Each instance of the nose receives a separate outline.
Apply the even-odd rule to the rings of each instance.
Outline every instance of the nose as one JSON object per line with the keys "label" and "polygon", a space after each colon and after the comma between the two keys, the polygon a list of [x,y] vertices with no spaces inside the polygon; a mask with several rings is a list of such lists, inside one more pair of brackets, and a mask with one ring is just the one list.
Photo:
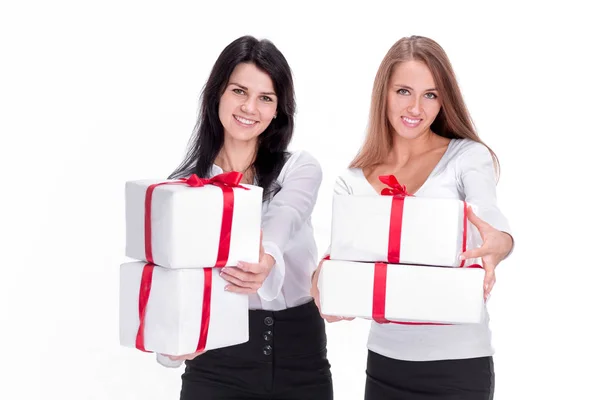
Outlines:
{"label": "nose", "polygon": [[256,110],[256,99],[252,97],[248,96],[242,105],[242,111],[243,111],[249,114],[254,114]]}
{"label": "nose", "polygon": [[415,98],[412,103],[408,108],[408,110],[411,114],[416,116],[420,114],[421,109],[420,106],[420,102],[419,98]]}

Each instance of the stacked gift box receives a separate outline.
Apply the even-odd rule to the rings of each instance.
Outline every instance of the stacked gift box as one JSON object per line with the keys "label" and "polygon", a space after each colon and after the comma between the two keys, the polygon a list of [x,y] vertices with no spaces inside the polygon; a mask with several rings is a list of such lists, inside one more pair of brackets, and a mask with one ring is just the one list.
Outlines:
{"label": "stacked gift box", "polygon": [[260,187],[240,184],[241,174],[233,171],[207,180],[195,176],[171,181],[143,180],[126,182],[126,256],[139,261],[122,264],[120,270],[120,344],[145,351],[171,355],[181,355],[243,343],[248,340],[248,296],[224,291],[227,282],[220,277],[220,267],[237,265],[238,261],[259,262],[262,199],[263,191]]}
{"label": "stacked gift box", "polygon": [[379,178],[390,187],[381,192],[383,196],[334,195],[333,206],[330,255],[323,262],[319,278],[321,312],[327,315],[369,318],[381,323],[438,324],[480,323],[484,310],[483,288],[484,274],[480,259],[459,260],[461,253],[481,244],[481,238],[477,230],[467,219],[467,203],[459,200],[410,196],[392,175]]}

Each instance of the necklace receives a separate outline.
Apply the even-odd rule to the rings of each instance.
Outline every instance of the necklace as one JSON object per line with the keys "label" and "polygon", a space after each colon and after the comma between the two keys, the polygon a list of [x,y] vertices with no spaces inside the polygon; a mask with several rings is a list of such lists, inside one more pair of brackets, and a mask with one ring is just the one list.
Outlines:
{"label": "necklace", "polygon": [[[252,165],[247,166],[243,171],[235,171],[242,173],[243,177],[241,183],[252,184],[254,183],[254,170],[252,169]],[[234,170],[227,170],[223,169],[223,173],[231,172]]]}
{"label": "necklace", "polygon": [[[255,170],[254,172],[253,163],[250,163],[247,167],[242,170],[236,170],[236,172],[240,172],[243,176],[241,183],[250,184],[254,184]],[[221,169],[225,173],[233,171],[232,169],[226,169],[223,167],[227,164],[221,156],[221,154],[216,158],[215,162],[218,166],[222,165]]]}

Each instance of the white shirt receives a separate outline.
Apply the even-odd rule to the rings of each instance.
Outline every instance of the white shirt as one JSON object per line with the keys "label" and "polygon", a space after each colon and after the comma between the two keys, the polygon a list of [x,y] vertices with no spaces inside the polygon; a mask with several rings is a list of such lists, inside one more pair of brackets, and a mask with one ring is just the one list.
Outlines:
{"label": "white shirt", "polygon": [[[318,254],[311,222],[311,216],[322,180],[322,170],[316,159],[307,152],[299,151],[291,154],[277,178],[277,182],[282,188],[270,201],[264,203],[262,213],[263,245],[265,253],[271,255],[275,260],[275,265],[257,293],[249,296],[249,309],[280,310],[304,304],[312,300],[310,293],[312,273],[316,270]],[[157,353],[157,362],[168,367],[179,367],[183,361],[173,361]],[[213,164],[210,177],[217,175],[224,171],[219,167]]]}
{"label": "white shirt", "polygon": [[[249,296],[250,309],[280,310],[304,304],[313,299],[310,294],[311,276],[316,267],[318,255],[311,220],[311,216],[322,180],[322,170],[317,160],[307,152],[299,151],[291,154],[277,178],[277,182],[282,188],[270,201],[263,203],[262,222],[264,251],[275,259],[275,265],[257,293]],[[223,172],[220,167],[213,165],[211,177]]]}
{"label": "white shirt", "polygon": [[[463,200],[476,205],[478,216],[500,231],[511,232],[507,221],[498,208],[496,202],[496,184],[494,167],[491,155],[487,148],[481,144],[468,139],[452,139],[446,151],[425,182],[413,195],[421,197],[449,198]],[[489,316],[486,308],[484,321],[480,324],[439,326],[425,325],[405,325],[372,323],[367,347],[372,351],[390,358],[412,361],[421,361],[470,358],[493,355],[489,325]],[[366,178],[361,169],[349,169],[336,180],[334,192],[338,194],[379,195]]]}

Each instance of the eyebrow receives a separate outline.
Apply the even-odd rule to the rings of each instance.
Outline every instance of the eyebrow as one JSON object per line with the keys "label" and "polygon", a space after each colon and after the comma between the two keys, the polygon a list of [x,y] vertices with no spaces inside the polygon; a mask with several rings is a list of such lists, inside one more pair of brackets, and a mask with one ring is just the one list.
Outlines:
{"label": "eyebrow", "polygon": [[[408,89],[413,90],[415,90],[411,87],[406,85],[400,84],[395,84],[394,87],[399,87]],[[437,91],[436,87],[425,90],[426,92],[431,91]]]}
{"label": "eyebrow", "polygon": [[[230,85],[235,85],[242,89],[246,91],[248,91],[248,88],[242,85],[235,82],[230,82]],[[264,95],[269,95],[276,96],[276,93],[272,92],[262,92],[259,94]]]}

